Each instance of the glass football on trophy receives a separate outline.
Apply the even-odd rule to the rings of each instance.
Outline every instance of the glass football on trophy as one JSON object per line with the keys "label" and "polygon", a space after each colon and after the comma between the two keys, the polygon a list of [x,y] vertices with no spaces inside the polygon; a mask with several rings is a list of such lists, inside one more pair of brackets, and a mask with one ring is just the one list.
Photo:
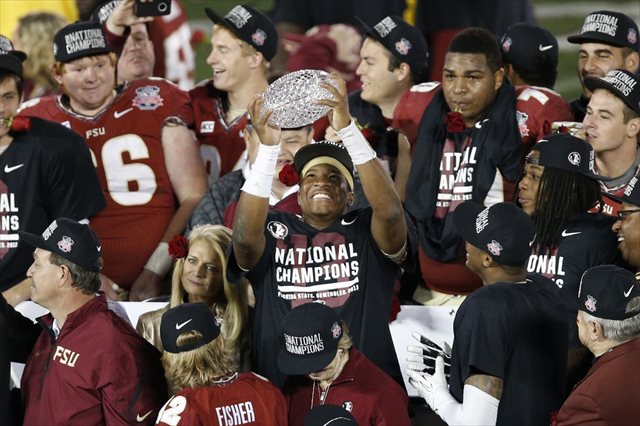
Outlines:
{"label": "glass football on trophy", "polygon": [[327,113],[331,108],[315,104],[315,100],[328,99],[333,99],[333,95],[327,90],[319,86],[319,82],[330,82],[329,73],[319,70],[301,70],[286,74],[270,84],[264,95],[264,102],[261,113],[272,108],[273,112],[269,120],[269,124],[282,128],[296,128],[311,124]]}

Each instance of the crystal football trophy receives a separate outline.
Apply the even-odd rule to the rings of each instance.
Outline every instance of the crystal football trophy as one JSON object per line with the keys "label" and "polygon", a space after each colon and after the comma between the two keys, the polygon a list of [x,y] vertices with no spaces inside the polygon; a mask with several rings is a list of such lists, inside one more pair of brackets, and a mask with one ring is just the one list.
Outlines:
{"label": "crystal football trophy", "polygon": [[261,113],[271,108],[273,112],[268,123],[279,128],[297,128],[311,124],[328,112],[331,108],[315,104],[314,101],[324,99],[333,99],[333,95],[327,90],[321,87],[318,83],[325,82],[332,83],[327,72],[319,70],[301,70],[286,74],[270,84],[264,95],[264,102]]}

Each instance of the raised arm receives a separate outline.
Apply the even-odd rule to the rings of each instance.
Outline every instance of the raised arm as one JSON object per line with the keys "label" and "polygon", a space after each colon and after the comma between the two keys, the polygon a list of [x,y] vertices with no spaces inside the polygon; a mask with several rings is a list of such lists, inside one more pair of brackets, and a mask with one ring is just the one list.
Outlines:
{"label": "raised arm", "polygon": [[141,300],[159,295],[160,291],[161,280],[171,267],[171,260],[167,251],[167,242],[175,235],[183,233],[190,215],[202,197],[208,186],[207,178],[203,163],[196,143],[187,127],[183,124],[169,121],[162,130],[162,142],[165,164],[172,187],[179,206],[165,230],[161,241],[138,278],[133,283],[129,296],[131,300]]}
{"label": "raised arm", "polygon": [[328,106],[332,108],[328,116],[332,128],[337,129],[338,135],[347,149],[357,170],[366,197],[373,210],[371,229],[372,234],[380,249],[394,260],[400,262],[406,249],[407,233],[407,226],[401,202],[392,180],[377,158],[376,153],[370,146],[351,118],[348,105],[348,94],[344,80],[335,73],[330,77],[335,85],[327,83],[320,84],[333,94],[334,100],[317,100],[318,104]]}
{"label": "raised arm", "polygon": [[278,155],[280,150],[279,143],[280,131],[271,127],[267,124],[272,112],[261,113],[263,98],[259,94],[249,103],[248,110],[260,141],[257,156],[242,190],[236,210],[233,227],[233,247],[237,264],[242,269],[249,270],[258,262],[265,248],[264,226],[269,208],[269,198]]}

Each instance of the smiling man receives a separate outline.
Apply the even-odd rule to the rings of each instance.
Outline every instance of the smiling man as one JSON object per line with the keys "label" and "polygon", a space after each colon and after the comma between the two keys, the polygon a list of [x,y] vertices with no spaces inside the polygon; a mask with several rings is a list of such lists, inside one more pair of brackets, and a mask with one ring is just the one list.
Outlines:
{"label": "smiling man", "polygon": [[[270,113],[261,113],[262,99],[256,97],[250,106],[251,118],[261,141],[255,162],[242,190],[234,223],[233,251],[229,261],[229,269],[233,275],[243,269],[253,285],[256,298],[256,319],[253,331],[253,368],[280,386],[284,378],[276,363],[283,317],[293,308],[306,303],[318,302],[331,306],[350,328],[356,347],[388,374],[399,379],[399,370],[388,326],[395,277],[409,250],[407,225],[401,203],[389,176],[350,117],[345,82],[335,74],[331,74],[334,85],[322,83],[322,87],[331,92],[334,100],[318,101],[332,109],[327,116],[344,144],[323,141],[305,146],[296,153],[294,160],[300,179],[298,202],[302,211],[301,216],[269,210],[269,199],[280,148],[280,132],[266,125]],[[357,168],[364,192],[371,207],[345,213],[354,200],[354,163]]]}
{"label": "smiling man", "polygon": [[115,74],[116,58],[100,25],[96,23],[81,22],[68,25],[56,33],[54,40],[55,63],[52,67],[53,76],[64,91],[63,95],[37,98],[22,105],[23,114],[47,119],[67,126],[84,138],[91,151],[101,185],[107,200],[107,208],[91,219],[92,226],[104,242],[104,275],[116,284],[129,291],[131,300],[141,300],[161,294],[161,280],[171,268],[171,259],[167,251],[167,241],[184,230],[189,216],[206,189],[206,178],[196,142],[188,129],[193,117],[187,94],[165,79],[140,79],[116,88]]}
{"label": "smiling man", "polygon": [[212,78],[202,82],[189,92],[195,116],[194,130],[200,143],[200,150],[211,182],[235,169],[240,168],[246,160],[241,156],[246,147],[242,136],[248,119],[247,106],[253,97],[268,88],[267,73],[270,66],[269,62],[276,54],[278,38],[275,26],[267,16],[249,6],[237,5],[222,18],[210,8],[204,9],[214,24],[211,39],[212,50],[206,61],[212,69]]}
{"label": "smiling man", "polygon": [[618,220],[613,226],[613,230],[617,232],[618,240],[618,247],[624,259],[637,271],[636,277],[640,283],[640,174],[637,174],[628,184],[624,192],[621,208],[618,212]]}
{"label": "smiling man", "polygon": [[464,295],[481,286],[479,279],[464,267],[464,243],[453,227],[452,214],[463,201],[472,200],[483,203],[487,206],[510,199],[521,171],[522,145],[516,117],[514,88],[505,77],[500,48],[494,36],[481,28],[471,28],[461,32],[452,40],[445,58],[442,87],[437,92],[422,115],[406,192],[406,209],[416,218],[420,240],[419,257],[422,276],[429,291],[419,286],[413,298],[422,303],[438,305],[449,304],[460,304]]}
{"label": "smiling man", "polygon": [[585,115],[587,105],[592,94],[592,90],[585,84],[586,77],[603,77],[610,71],[617,68],[625,70],[631,73],[636,73],[640,66],[640,36],[637,25],[630,17],[618,12],[603,10],[591,13],[586,17],[580,34],[568,37],[569,43],[580,44],[577,71],[582,87],[581,97],[571,102],[571,107],[574,113],[576,121],[582,121]]}
{"label": "smiling man", "polygon": [[638,136],[640,132],[640,81],[637,76],[627,71],[615,69],[602,78],[586,77],[584,84],[593,93],[587,107],[583,125],[586,140],[592,145],[595,152],[596,169],[600,175],[610,178],[610,180],[601,182],[603,198],[603,213],[616,217],[620,204],[619,200],[632,177],[640,171],[640,150],[638,146]]}

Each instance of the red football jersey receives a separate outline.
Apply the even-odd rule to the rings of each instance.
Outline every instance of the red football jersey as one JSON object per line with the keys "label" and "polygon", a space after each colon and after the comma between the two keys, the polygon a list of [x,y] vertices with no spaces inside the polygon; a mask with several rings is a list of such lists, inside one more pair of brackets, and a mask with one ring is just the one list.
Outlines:
{"label": "red football jersey", "polygon": [[287,425],[287,409],[285,400],[279,389],[265,379],[253,373],[242,373],[222,382],[215,383],[210,386],[196,389],[185,389],[179,392],[168,401],[160,411],[157,419],[156,424],[172,426],[182,425],[195,426],[233,426],[247,424],[269,426]]}
{"label": "red football jersey", "polygon": [[407,136],[412,148],[414,147],[418,132],[419,125],[423,114],[429,104],[440,87],[440,82],[426,82],[412,86],[410,90],[406,91],[402,96],[394,111],[392,127],[400,130]]}
{"label": "red football jersey", "polygon": [[193,119],[187,94],[171,82],[158,78],[152,78],[135,81],[125,86],[109,107],[93,117],[77,114],[65,105],[62,95],[35,99],[23,104],[22,114],[41,117],[67,126],[85,138],[92,155],[100,183],[107,200],[107,207],[91,219],[91,225],[101,240],[104,265],[102,272],[122,287],[128,288],[139,274],[160,240],[177,208],[174,192],[166,170],[161,135],[165,120],[169,117],[178,117],[190,125]]}
{"label": "red football jersey", "polygon": [[189,93],[194,115],[194,128],[197,138],[200,143],[200,150],[210,182],[241,166],[243,162],[242,154],[245,150],[246,145],[243,137],[248,115],[244,113],[230,122],[226,121],[223,105],[223,99],[224,93],[216,90],[210,80],[206,80],[196,86]]}
{"label": "red football jersey", "polygon": [[193,85],[193,81],[195,61],[195,55],[191,43],[191,31],[186,14],[180,1],[172,0],[171,14],[157,17],[148,24],[149,36],[154,45],[155,63],[153,75],[163,77],[177,84],[184,90],[190,89]]}
{"label": "red football jersey", "polygon": [[523,143],[526,148],[526,153],[538,141],[551,132],[551,123],[558,121],[573,121],[573,113],[567,101],[563,99],[561,95],[551,89],[534,86],[516,86],[516,116]]}

